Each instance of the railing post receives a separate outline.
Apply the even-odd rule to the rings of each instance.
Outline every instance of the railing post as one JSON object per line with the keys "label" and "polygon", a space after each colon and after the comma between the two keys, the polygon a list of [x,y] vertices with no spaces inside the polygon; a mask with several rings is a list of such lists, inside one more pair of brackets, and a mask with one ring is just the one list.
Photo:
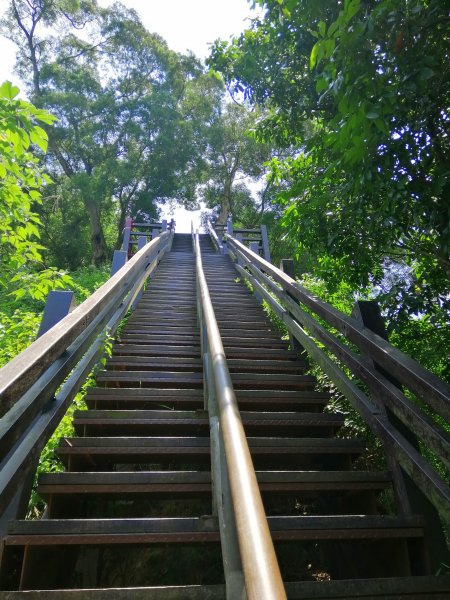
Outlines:
{"label": "railing post", "polygon": [[[131,311],[134,311],[136,309],[137,305],[141,298],[144,290],[144,284],[136,295],[135,299],[131,305]],[[148,243],[147,236],[139,236],[137,242],[138,251],[145,247],[146,244]]]}
{"label": "railing post", "polygon": [[46,303],[37,337],[38,338],[45,333],[73,310],[76,304],[73,291],[56,291],[54,290],[49,292],[46,301]]}
{"label": "railing post", "polygon": [[147,236],[139,236],[137,241],[138,251],[142,249],[148,242]]}
{"label": "railing post", "polygon": [[233,227],[232,218],[230,215],[227,220],[226,230],[229,235],[233,236]]}
{"label": "railing post", "polygon": [[111,277],[121,268],[126,264],[127,258],[127,251],[125,250],[115,250],[114,252],[112,264],[110,273],[110,277]]}
{"label": "railing post", "polygon": [[[243,234],[238,232],[235,237],[239,242],[243,243]],[[242,267],[245,267],[245,265],[243,261],[239,255],[237,257],[237,264]]]}
{"label": "railing post", "polygon": [[270,250],[269,245],[267,230],[266,224],[262,224],[261,227],[261,234],[262,240],[263,254],[265,259],[269,262],[271,262]]}
{"label": "railing post", "polygon": [[[259,254],[259,246],[258,242],[254,241],[253,241],[251,242],[250,243],[250,250],[256,253],[257,254]],[[263,298],[254,286],[253,293],[253,294],[255,298],[259,304],[262,304],[263,300]],[[239,260],[238,263],[239,265]]]}
{"label": "railing post", "polygon": [[167,219],[163,219],[162,222],[162,226],[161,230],[164,231],[168,230],[167,229]]}
{"label": "railing post", "polygon": [[[435,507],[406,472],[393,460],[389,459],[389,452],[387,452],[388,461],[393,472],[395,489],[399,511],[404,514],[420,514],[424,516],[425,524],[428,534],[427,538],[433,542],[428,549],[430,555],[432,572],[436,572],[443,564],[448,564],[449,554],[443,531],[443,525]],[[360,321],[366,327],[388,342],[388,336],[379,305],[376,301],[357,301],[352,312],[352,316]],[[420,446],[417,436],[390,410],[389,406],[383,403],[386,415],[388,419],[405,439],[420,453]],[[369,358],[373,366],[378,371],[397,387],[402,390],[401,384],[390,374]],[[376,389],[372,388],[370,392],[376,396]]]}
{"label": "railing post", "polygon": [[122,249],[124,251],[128,254],[126,255],[129,256],[129,248],[131,236],[131,232],[133,225],[133,221],[131,217],[127,217],[125,223],[123,242]]}
{"label": "railing post", "polygon": [[[294,263],[293,259],[282,259],[280,262],[280,270],[287,274],[290,277],[295,280],[295,272]],[[304,352],[304,348],[296,338],[289,332],[289,341],[291,349],[295,354]],[[288,292],[285,293],[296,302],[298,301],[294,297]]]}

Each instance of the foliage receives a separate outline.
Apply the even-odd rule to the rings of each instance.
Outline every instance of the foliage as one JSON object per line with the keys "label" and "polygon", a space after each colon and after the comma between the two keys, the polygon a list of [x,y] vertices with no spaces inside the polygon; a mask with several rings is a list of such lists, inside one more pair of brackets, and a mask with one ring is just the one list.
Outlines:
{"label": "foliage", "polygon": [[315,272],[333,286],[343,279],[356,288],[380,282],[384,276],[387,256],[410,267],[412,275],[410,285],[401,287],[400,297],[385,298],[392,311],[404,310],[408,316],[423,311],[448,310],[450,264],[449,255],[450,228],[449,223],[449,66],[448,3],[439,1],[347,0],[341,3],[331,3],[324,0],[259,0],[265,11],[264,17],[254,21],[252,27],[229,45],[216,41],[209,64],[221,72],[228,86],[253,104],[262,105],[269,111],[259,128],[260,138],[293,148],[290,157],[285,161],[272,160],[272,176],[287,186],[278,199],[285,206],[284,223],[288,237],[297,242],[297,253],[306,251],[317,259]]}
{"label": "foliage", "polygon": [[0,367],[4,365],[31,344],[36,338],[41,319],[40,315],[34,313],[18,309],[11,315],[0,311]]}
{"label": "foliage", "polygon": [[[51,249],[50,257],[58,263],[73,268],[85,263],[86,252],[90,246],[91,261],[97,266],[107,259],[111,248],[107,243],[105,228],[115,224],[114,245],[120,242],[126,215],[157,217],[156,203],[175,197],[186,203],[193,200],[194,186],[189,176],[190,172],[198,172],[199,153],[202,147],[198,140],[201,124],[193,107],[201,105],[203,91],[207,90],[206,99],[216,94],[205,85],[197,85],[202,76],[202,66],[192,55],[184,56],[171,51],[163,39],[145,29],[135,12],[118,3],[103,9],[94,1],[68,3],[63,0],[39,1],[11,0],[9,10],[3,20],[3,33],[18,45],[18,71],[28,83],[30,93],[38,104],[52,110],[59,122],[48,128],[49,148],[47,167],[55,183],[47,189],[49,202],[42,207],[41,216],[46,228]],[[208,102],[201,119],[208,116]],[[26,63],[34,68],[25,69]]]}
{"label": "foliage", "polygon": [[231,213],[237,220],[245,219],[244,210],[253,208],[251,192],[246,184],[246,179],[256,180],[264,174],[264,163],[271,157],[271,145],[257,141],[251,132],[257,122],[257,115],[251,112],[244,106],[228,103],[218,110],[206,136],[208,144],[205,150],[205,158],[207,178],[206,184],[200,191],[202,198],[209,208],[216,208],[219,212],[217,220],[217,224],[224,225]]}
{"label": "foliage", "polygon": [[[5,364],[31,344],[35,340],[40,324],[44,304],[24,298],[13,303],[7,295],[0,295],[0,367]],[[63,470],[63,466],[57,455],[56,450],[60,437],[73,435],[72,417],[74,410],[85,409],[84,396],[87,388],[93,386],[95,382],[95,368],[79,392],[42,452],[39,463],[36,478],[40,473],[49,472],[55,472]],[[91,266],[80,269],[71,274],[71,287],[75,292],[77,302],[81,303],[109,278],[109,270],[105,267],[97,269]],[[38,496],[35,485],[32,491],[28,517],[35,518],[40,517],[45,506],[44,500]],[[106,354],[111,353],[111,342],[106,336],[104,346]],[[99,363],[104,366],[104,361]]]}
{"label": "foliage", "polygon": [[38,123],[47,124],[54,122],[54,118],[48,113],[35,107],[30,103],[17,98],[20,90],[7,81],[0,86],[0,267],[0,286],[2,293],[13,293],[17,300],[27,294],[35,299],[43,299],[49,290],[58,287],[63,287],[70,281],[66,276],[50,268],[43,268],[41,252],[45,249],[39,242],[40,233],[39,228],[40,222],[35,209],[41,202],[41,188],[48,180],[40,167],[36,149],[47,150],[47,135]]}
{"label": "foliage", "polygon": [[[0,367],[5,364],[31,344],[35,340],[39,328],[44,307],[44,302],[30,299],[26,297],[16,300],[5,294],[0,294]],[[66,287],[74,290],[77,303],[81,303],[109,278],[109,270],[105,267],[97,269],[90,266],[71,273],[70,284]]]}

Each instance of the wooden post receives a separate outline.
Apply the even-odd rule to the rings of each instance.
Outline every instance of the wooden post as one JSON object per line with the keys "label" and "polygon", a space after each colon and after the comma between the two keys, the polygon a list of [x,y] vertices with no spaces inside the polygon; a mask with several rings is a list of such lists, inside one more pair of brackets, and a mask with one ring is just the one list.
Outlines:
{"label": "wooden post", "polygon": [[162,222],[161,232],[162,231],[166,231],[167,229],[167,219],[163,219]]}
{"label": "wooden post", "polygon": [[[258,242],[254,241],[253,241],[251,242],[250,243],[250,250],[256,253],[257,254],[259,254],[259,246]],[[255,289],[253,291],[255,298],[259,304],[262,304],[263,300],[263,298],[259,292]]]}
{"label": "wooden post", "polygon": [[270,253],[269,244],[266,225],[262,224],[261,227],[262,244],[263,250],[263,254],[266,261],[271,262],[271,258]]}
{"label": "wooden post", "polygon": [[73,291],[50,291],[47,297],[46,303],[37,337],[38,338],[44,334],[72,311],[76,304]]}
{"label": "wooden post", "polygon": [[[443,531],[443,524],[435,507],[409,476],[398,464],[390,460],[394,476],[394,482],[398,487],[396,491],[400,513],[423,515],[428,539],[430,543],[428,549],[431,562],[431,572],[435,573],[444,564],[449,564],[449,553]],[[383,317],[377,301],[357,301],[352,313],[353,317],[360,320],[363,325],[387,341],[388,337]],[[388,406],[384,405],[387,417],[403,437],[420,453],[420,446],[417,436],[390,410]],[[388,373],[375,362],[371,361],[376,370],[382,374],[392,383],[401,390],[401,385],[392,374]],[[372,394],[377,392],[371,389]]]}
{"label": "wooden post", "polygon": [[231,216],[229,216],[227,221],[226,230],[229,235],[233,235],[233,225]]}
{"label": "wooden post", "polygon": [[115,250],[114,252],[112,264],[110,273],[110,277],[111,277],[121,268],[126,264],[128,255],[126,250]]}
{"label": "wooden post", "polygon": [[131,227],[125,227],[124,230],[124,235],[123,239],[122,250],[128,253],[130,240],[131,234]]}
{"label": "wooden post", "polygon": [[[294,263],[293,259],[282,259],[280,262],[280,269],[290,277],[295,280],[295,274]],[[290,346],[292,351],[296,354],[304,352],[304,348],[296,338],[289,332],[289,340]],[[296,303],[297,299],[288,292],[286,292]]]}
{"label": "wooden post", "polygon": [[140,250],[148,243],[147,236],[139,236],[138,239],[138,251]]}
{"label": "wooden post", "polygon": [[160,233],[160,230],[156,228],[153,228],[152,231],[152,240],[156,239],[156,237],[158,237]]}
{"label": "wooden post", "polygon": [[[243,243],[243,234],[238,232],[235,237],[239,242]],[[242,267],[245,267],[245,265],[242,259],[238,256],[237,259],[237,264]]]}

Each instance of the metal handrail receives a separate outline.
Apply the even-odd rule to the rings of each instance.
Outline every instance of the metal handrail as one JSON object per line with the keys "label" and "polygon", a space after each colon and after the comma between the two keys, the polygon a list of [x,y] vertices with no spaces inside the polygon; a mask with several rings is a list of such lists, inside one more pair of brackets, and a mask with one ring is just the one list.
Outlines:
{"label": "metal handrail", "polygon": [[201,321],[205,329],[205,341],[208,346],[208,363],[213,375],[215,396],[217,401],[218,415],[225,453],[228,477],[230,484],[237,534],[247,596],[251,600],[281,600],[286,596],[252,461],[229,371],[221,338],[203,269],[198,232],[195,237],[196,268],[199,297],[199,308],[201,312]]}
{"label": "metal handrail", "polygon": [[[415,482],[436,508],[444,522],[450,518],[450,488],[430,465],[387,417],[383,409],[388,408],[430,447],[443,462],[448,464],[450,447],[448,434],[367,361],[364,354],[379,362],[387,372],[391,372],[424,401],[429,403],[439,414],[447,415],[450,397],[449,386],[409,357],[367,328],[362,326],[354,319],[343,314],[327,303],[317,298],[287,275],[250,250],[232,236],[227,236],[229,251],[242,263],[236,265],[237,271],[250,281],[256,292],[265,299],[290,332],[316,361],[337,387],[351,402],[379,438],[387,445],[389,452]],[[299,306],[298,300],[343,334],[349,340],[359,347],[364,356],[359,355],[342,342]],[[362,392],[317,344],[315,339],[321,343],[352,371],[355,376],[366,384],[372,393],[371,398]],[[410,373],[411,377],[399,377],[399,372]],[[435,401],[429,401],[433,391],[437,392]],[[380,353],[386,357],[382,364],[379,358]],[[424,388],[428,393],[418,394]]]}

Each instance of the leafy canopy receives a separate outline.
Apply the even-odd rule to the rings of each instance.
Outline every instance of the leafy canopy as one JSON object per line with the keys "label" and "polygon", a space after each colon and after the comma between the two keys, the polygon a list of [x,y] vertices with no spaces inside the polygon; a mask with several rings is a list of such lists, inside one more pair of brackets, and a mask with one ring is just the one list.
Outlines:
{"label": "leafy canopy", "polygon": [[437,0],[348,0],[332,3],[326,0],[258,0],[265,10],[264,17],[254,21],[251,28],[230,44],[216,41],[209,64],[222,74],[229,87],[253,104],[263,105],[269,111],[259,128],[260,137],[293,149],[286,161],[272,161],[272,177],[288,188],[277,199],[284,205],[284,225],[290,238],[296,240],[298,253],[307,251],[316,257],[316,273],[333,286],[344,280],[356,288],[382,282],[387,260],[396,261],[410,269],[404,280],[400,300],[396,291],[388,302],[409,314],[448,308],[450,265],[450,138],[449,134],[450,112],[450,46],[448,2]]}
{"label": "leafy canopy", "polygon": [[4,293],[12,291],[17,298],[28,294],[37,299],[44,299],[49,290],[58,287],[62,287],[71,280],[53,269],[43,268],[41,253],[44,248],[39,241],[39,228],[40,222],[35,210],[41,201],[41,187],[50,181],[40,167],[36,149],[46,152],[47,146],[47,134],[39,124],[51,124],[56,119],[47,112],[37,108],[30,103],[17,98],[20,89],[6,81],[0,87],[0,285]]}

